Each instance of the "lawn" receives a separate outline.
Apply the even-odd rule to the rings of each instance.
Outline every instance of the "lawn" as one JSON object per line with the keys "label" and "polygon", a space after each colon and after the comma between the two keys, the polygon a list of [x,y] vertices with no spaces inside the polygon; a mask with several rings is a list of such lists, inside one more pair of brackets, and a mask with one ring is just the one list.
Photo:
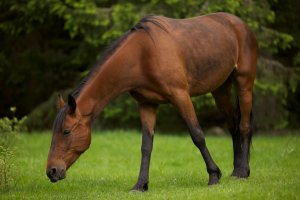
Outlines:
{"label": "lawn", "polygon": [[232,149],[231,138],[224,136],[219,137],[213,136],[207,136],[207,145],[214,159],[222,171],[223,175],[219,185],[213,186],[207,186],[208,177],[203,160],[188,135],[182,136],[168,136],[159,134],[155,135],[150,171],[150,180],[149,191],[144,193],[130,193],[129,191],[137,179],[140,161],[140,152],[141,134],[133,131],[113,131],[115,132],[93,133],[91,148],[69,169],[66,179],[54,184],[49,181],[45,174],[45,166],[51,138],[51,133],[22,135],[18,142],[18,152],[15,160],[16,170],[15,187],[10,192],[1,194],[0,199],[135,199],[238,199],[300,199],[300,136],[293,135],[283,136],[257,136],[253,138],[251,161],[251,177],[245,181],[230,177],[232,169]]}

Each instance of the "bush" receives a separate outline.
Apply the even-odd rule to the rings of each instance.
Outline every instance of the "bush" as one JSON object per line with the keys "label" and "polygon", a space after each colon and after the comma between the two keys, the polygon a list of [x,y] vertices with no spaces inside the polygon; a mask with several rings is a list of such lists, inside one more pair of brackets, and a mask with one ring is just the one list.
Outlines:
{"label": "bush", "polygon": [[300,85],[300,69],[294,68],[289,68],[285,67],[280,63],[276,61],[260,58],[257,65],[257,77],[255,82],[254,95],[254,119],[256,128],[261,130],[276,129],[295,128],[299,128],[299,123],[295,123],[300,116],[299,109],[297,112],[297,104],[299,101],[299,97],[297,96],[297,92],[299,93],[299,89],[297,90],[297,86]]}
{"label": "bush", "polygon": [[14,161],[14,157],[16,149],[15,144],[16,141],[21,130],[24,130],[24,123],[27,117],[23,117],[20,121],[14,115],[16,108],[15,109],[14,107],[10,109],[13,115],[11,119],[7,117],[1,118],[0,119],[0,190],[3,191],[8,191],[11,186],[13,185],[15,176]]}

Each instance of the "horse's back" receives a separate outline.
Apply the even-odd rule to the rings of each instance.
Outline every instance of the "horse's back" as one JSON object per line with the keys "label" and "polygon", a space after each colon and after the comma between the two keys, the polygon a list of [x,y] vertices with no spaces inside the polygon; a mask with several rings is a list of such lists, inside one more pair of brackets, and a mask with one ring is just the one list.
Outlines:
{"label": "horse's back", "polygon": [[[221,85],[230,75],[237,65],[239,59],[239,55],[241,43],[245,40],[251,41],[246,37],[252,37],[251,32],[244,22],[237,17],[226,13],[217,13],[208,15],[185,19],[174,19],[163,17],[157,17],[157,20],[164,26],[166,30],[157,27],[158,33],[154,33],[160,37],[154,37],[159,41],[158,43],[162,53],[168,51],[168,53],[162,55],[165,55],[157,60],[162,59],[162,63],[170,63],[170,60],[174,61],[174,65],[183,65],[185,72],[191,95],[197,95],[212,91]],[[173,66],[173,70],[178,70]]]}

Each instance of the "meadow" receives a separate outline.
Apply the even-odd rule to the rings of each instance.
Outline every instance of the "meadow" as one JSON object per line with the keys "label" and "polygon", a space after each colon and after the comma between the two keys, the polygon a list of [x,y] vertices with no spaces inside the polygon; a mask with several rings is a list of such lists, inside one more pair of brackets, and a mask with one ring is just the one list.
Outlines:
{"label": "meadow", "polygon": [[51,139],[50,132],[39,134],[22,134],[18,142],[18,148],[15,158],[15,183],[9,192],[1,193],[0,199],[136,199],[225,199],[300,199],[300,136],[295,135],[279,136],[254,136],[251,151],[251,174],[247,181],[231,177],[233,159],[232,152],[232,144],[229,136],[206,136],[208,147],[214,159],[222,171],[223,175],[219,185],[207,186],[208,176],[203,159],[188,135],[168,135],[156,134],[154,140],[154,146],[150,168],[150,178],[149,191],[142,193],[137,192],[133,193],[128,192],[136,181],[138,175],[141,155],[140,151],[141,139],[141,134],[135,131],[107,131],[100,133],[92,133],[92,145],[68,171],[66,179],[54,184],[49,181],[45,173],[46,161]]}

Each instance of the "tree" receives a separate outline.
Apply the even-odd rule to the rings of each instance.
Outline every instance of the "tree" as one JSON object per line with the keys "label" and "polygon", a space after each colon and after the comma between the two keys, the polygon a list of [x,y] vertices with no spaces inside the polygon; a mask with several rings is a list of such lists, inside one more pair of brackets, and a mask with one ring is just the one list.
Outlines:
{"label": "tree", "polygon": [[220,11],[230,12],[244,19],[257,35],[262,49],[270,55],[283,51],[291,46],[292,36],[272,26],[276,19],[276,15],[271,6],[278,1],[264,0],[229,0],[225,1],[219,0],[153,0],[149,1],[143,0],[139,1],[135,0],[128,1],[122,0],[47,0],[43,1],[37,0],[1,0],[0,5],[0,43],[1,47],[0,54],[0,81],[1,87],[0,94],[2,98],[0,102],[0,117],[8,114],[11,104],[18,107],[18,116],[26,114],[40,103],[45,100],[55,91],[71,87],[81,79],[100,56],[102,52],[109,43],[120,36],[136,23],[144,16],[149,14],[164,15],[170,17],[182,18]]}

